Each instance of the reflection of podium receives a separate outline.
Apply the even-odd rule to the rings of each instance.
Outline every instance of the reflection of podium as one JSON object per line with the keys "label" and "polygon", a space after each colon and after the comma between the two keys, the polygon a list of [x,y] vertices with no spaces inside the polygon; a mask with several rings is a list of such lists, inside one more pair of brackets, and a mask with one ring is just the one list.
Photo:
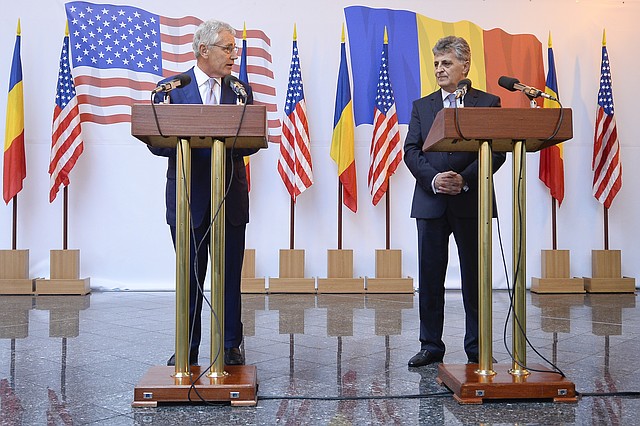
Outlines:
{"label": "reflection of podium", "polygon": [[[159,105],[154,106],[137,104],[132,106],[131,134],[152,147],[176,148],[176,234],[175,239],[176,261],[176,328],[175,367],[159,366],[152,367],[135,388],[133,406],[156,406],[158,402],[186,402],[191,400],[191,389],[195,386],[198,395],[205,401],[229,401],[233,405],[255,405],[257,401],[257,372],[255,366],[225,366],[222,354],[224,347],[224,278],[225,216],[224,205],[218,210],[218,206],[224,201],[225,187],[225,145],[233,144],[237,148],[266,148],[266,107],[254,105],[181,105],[177,104]],[[189,207],[192,148],[211,149],[211,197],[212,229],[210,233],[211,267],[211,305],[215,315],[211,315],[211,365],[207,373],[204,368],[189,365],[189,315],[190,216]]]}
{"label": "reflection of podium", "polygon": [[[484,399],[528,398],[549,399],[566,402],[576,402],[575,385],[557,374],[549,372],[537,372],[548,370],[543,366],[526,364],[526,323],[525,293],[526,267],[526,152],[539,150],[572,138],[572,115],[570,109],[471,108],[446,108],[438,113],[423,147],[423,151],[478,151],[478,183],[479,201],[478,210],[479,254],[479,364],[454,365],[445,363],[439,366],[438,381],[451,389],[460,403],[482,403]],[[492,242],[493,178],[492,151],[513,152],[513,281],[514,291],[513,302],[514,310],[512,351],[514,359],[512,364],[497,364],[495,371],[492,360],[492,265],[491,252]]]}

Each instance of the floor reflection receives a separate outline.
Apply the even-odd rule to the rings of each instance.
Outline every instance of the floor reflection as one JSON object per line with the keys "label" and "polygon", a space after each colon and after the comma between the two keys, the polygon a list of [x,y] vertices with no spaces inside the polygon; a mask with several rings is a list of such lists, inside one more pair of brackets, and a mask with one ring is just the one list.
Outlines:
{"label": "floor reflection", "polygon": [[[133,387],[150,366],[163,364],[173,349],[175,299],[172,293],[111,293],[78,296],[0,296],[0,425],[49,424],[337,424],[633,424],[640,413],[640,400],[621,396],[619,392],[634,392],[640,384],[640,368],[635,359],[640,350],[640,315],[635,294],[585,294],[549,295],[527,294],[527,335],[538,352],[562,369],[583,396],[577,404],[556,404],[544,401],[517,401],[486,402],[479,406],[459,405],[452,397],[450,391],[437,383],[437,366],[409,369],[405,362],[419,349],[417,294],[364,295],[360,294],[243,294],[244,349],[248,363],[256,365],[260,384],[258,407],[237,409],[221,403],[208,406],[167,404],[153,409],[132,409]],[[462,304],[459,290],[446,292],[445,333],[446,363],[463,363],[467,360],[462,347],[464,331]],[[508,362],[507,351],[500,347],[509,298],[505,292],[494,292],[494,355],[502,362]],[[528,350],[527,361],[539,362],[534,352]],[[210,323],[205,313],[202,324]]]}

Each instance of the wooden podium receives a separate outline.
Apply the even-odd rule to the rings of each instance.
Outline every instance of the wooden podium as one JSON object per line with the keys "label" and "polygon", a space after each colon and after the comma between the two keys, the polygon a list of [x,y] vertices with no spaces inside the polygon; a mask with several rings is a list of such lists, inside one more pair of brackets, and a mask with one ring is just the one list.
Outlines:
{"label": "wooden podium", "polygon": [[[548,370],[545,366],[526,363],[526,292],[526,152],[536,151],[572,138],[572,113],[570,109],[474,108],[445,108],[438,113],[423,146],[423,151],[477,151],[479,160],[478,175],[479,204],[478,209],[479,231],[479,364],[454,365],[450,364],[440,364],[438,372],[438,382],[445,385],[454,392],[454,397],[458,402],[480,404],[486,399],[551,399],[557,402],[576,402],[575,385],[558,374],[533,370]],[[519,321],[513,320],[513,364],[492,364],[492,261],[491,257],[492,237],[493,184],[492,151],[513,152],[513,295],[514,315]]]}
{"label": "wooden podium", "polygon": [[[152,147],[176,148],[176,322],[175,367],[153,366],[135,387],[133,406],[155,406],[160,402],[176,402],[227,401],[234,405],[257,405],[257,372],[255,366],[225,366],[222,354],[224,347],[224,276],[225,218],[224,203],[216,216],[217,207],[224,201],[225,185],[225,153],[226,145],[242,148],[267,148],[266,106],[250,105],[133,104],[132,109],[131,134]],[[189,301],[190,225],[189,202],[192,148],[211,149],[211,207],[213,226],[210,234],[211,266],[211,306],[215,313],[212,317],[211,332],[211,365],[207,371],[203,368],[189,365]],[[222,324],[218,326],[216,316]]]}

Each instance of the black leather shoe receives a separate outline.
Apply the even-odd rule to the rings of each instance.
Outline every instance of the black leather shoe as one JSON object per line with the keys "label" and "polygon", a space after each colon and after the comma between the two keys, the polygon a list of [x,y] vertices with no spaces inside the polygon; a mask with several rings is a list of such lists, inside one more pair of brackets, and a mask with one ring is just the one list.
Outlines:
{"label": "black leather shoe", "polygon": [[408,362],[408,367],[418,367],[435,363],[439,363],[443,361],[443,355],[438,356],[431,353],[427,350],[420,350],[417,354],[412,357]]}
{"label": "black leather shoe", "polygon": [[[190,355],[189,364],[193,366],[198,366],[198,352],[191,352]],[[173,354],[167,362],[167,366],[175,366],[175,354]]]}
{"label": "black leather shoe", "polygon": [[224,350],[224,361],[225,365],[245,365],[245,360],[244,356],[239,348],[230,348]]}

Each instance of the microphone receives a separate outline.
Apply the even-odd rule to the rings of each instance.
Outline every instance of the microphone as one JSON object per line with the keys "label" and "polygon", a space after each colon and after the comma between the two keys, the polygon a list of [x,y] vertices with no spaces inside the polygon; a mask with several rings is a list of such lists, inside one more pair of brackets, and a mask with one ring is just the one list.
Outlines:
{"label": "microphone", "polygon": [[223,84],[229,85],[236,95],[240,98],[246,103],[248,96],[246,91],[239,79],[234,76],[230,74],[223,78]]}
{"label": "microphone", "polygon": [[510,91],[514,91],[518,90],[524,93],[532,99],[539,97],[541,97],[558,102],[558,99],[553,96],[533,87],[528,86],[521,84],[519,80],[513,77],[501,76],[498,81],[498,84],[502,87]]}
{"label": "microphone", "polygon": [[156,94],[160,92],[168,92],[176,88],[183,87],[191,83],[191,77],[187,74],[180,74],[171,80],[165,83],[159,85],[152,91],[152,95]]}
{"label": "microphone", "polygon": [[455,91],[455,99],[457,99],[462,97],[466,95],[467,91],[471,88],[472,83],[470,79],[464,79],[459,82],[456,90]]}

